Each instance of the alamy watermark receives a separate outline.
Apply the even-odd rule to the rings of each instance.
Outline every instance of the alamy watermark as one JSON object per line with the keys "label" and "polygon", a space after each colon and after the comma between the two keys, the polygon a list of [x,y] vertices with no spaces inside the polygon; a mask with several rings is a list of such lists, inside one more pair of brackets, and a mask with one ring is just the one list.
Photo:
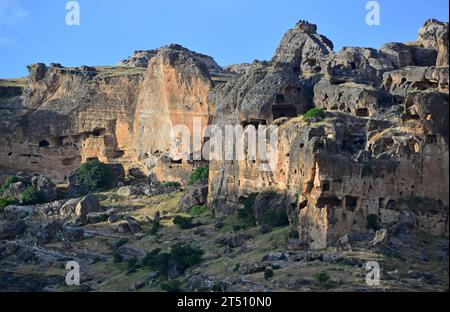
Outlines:
{"label": "alamy watermark", "polygon": [[366,3],[366,7],[364,8],[369,11],[366,16],[366,24],[370,26],[379,26],[381,22],[381,14],[380,5],[378,1],[370,1]]}
{"label": "alamy watermark", "polygon": [[65,8],[67,12],[66,15],[65,21],[68,26],[79,26],[80,24],[80,5],[78,1],[69,1],[68,3],[67,1]]}
{"label": "alamy watermark", "polygon": [[181,160],[181,159],[193,161],[205,160],[210,161],[250,161],[258,164],[260,170],[264,172],[274,172],[278,164],[279,127],[272,125],[257,125],[251,124],[245,125],[224,125],[220,127],[217,125],[210,125],[202,130],[202,119],[199,117],[194,117],[192,130],[186,125],[175,125],[171,130],[171,136],[172,140],[170,156],[174,160]]}
{"label": "alamy watermark", "polygon": [[379,286],[381,278],[380,275],[381,272],[379,263],[376,261],[370,261],[366,263],[366,270],[370,270],[370,271],[366,276],[366,284],[369,286]]}
{"label": "alamy watermark", "polygon": [[69,286],[79,286],[80,284],[80,266],[78,262],[74,261],[70,261],[65,265],[66,270],[70,270],[66,275],[66,284]]}

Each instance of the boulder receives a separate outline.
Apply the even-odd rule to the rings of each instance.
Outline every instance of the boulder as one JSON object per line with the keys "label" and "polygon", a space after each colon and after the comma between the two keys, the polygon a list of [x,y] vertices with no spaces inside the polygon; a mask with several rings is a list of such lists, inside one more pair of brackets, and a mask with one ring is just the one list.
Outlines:
{"label": "boulder", "polygon": [[32,186],[42,193],[44,198],[46,202],[48,202],[56,200],[57,196],[56,187],[55,185],[48,177],[39,175],[36,175],[31,178],[31,182]]}
{"label": "boulder", "polygon": [[74,199],[70,199],[64,203],[60,210],[60,215],[63,216],[69,216],[76,213],[75,212],[75,211],[78,204],[82,199],[83,198],[72,198]]}
{"label": "boulder", "polygon": [[63,228],[62,225],[61,221],[56,219],[56,220],[51,221],[46,223],[41,226],[37,233],[37,239],[38,243],[43,244],[47,244],[51,242],[59,232],[61,232]]}
{"label": "boulder", "polygon": [[178,204],[178,208],[183,212],[187,212],[193,207],[197,205],[201,205],[200,206],[205,204],[207,200],[208,190],[208,185],[204,185],[203,184],[199,185],[196,185],[190,186],[184,195],[183,195]]}
{"label": "boulder", "polygon": [[133,195],[136,195],[140,194],[140,190],[136,187],[132,186],[124,186],[120,188],[119,189],[117,192],[118,196],[125,197],[129,197]]}
{"label": "boulder", "polygon": [[23,206],[9,205],[11,206],[7,206],[3,209],[8,219],[22,219],[34,213],[34,208],[31,206]]}
{"label": "boulder", "polygon": [[141,231],[141,227],[139,222],[133,218],[131,217],[127,217],[126,220],[129,226],[130,230],[133,234],[135,234]]}
{"label": "boulder", "polygon": [[87,216],[89,213],[102,211],[102,209],[99,202],[96,197],[91,194],[89,194],[80,200],[75,209],[75,213],[77,217],[77,222],[81,223],[82,224],[87,222]]}
{"label": "boulder", "polygon": [[91,224],[95,224],[107,221],[109,217],[108,216],[106,213],[107,212],[92,212],[88,214],[87,215],[87,223]]}
{"label": "boulder", "polygon": [[63,232],[63,236],[64,240],[71,242],[75,242],[80,241],[84,239],[84,231],[82,228],[76,227],[64,227]]}
{"label": "boulder", "polygon": [[352,251],[352,247],[350,241],[349,235],[347,234],[346,234],[338,240],[337,244],[338,248],[338,250],[347,250]]}
{"label": "boulder", "polygon": [[10,185],[6,190],[4,190],[2,197],[9,199],[14,199],[19,200],[21,197],[22,193],[26,191],[27,187],[27,184],[21,181],[20,181]]}
{"label": "boulder", "polygon": [[240,233],[242,234],[225,234],[218,238],[216,242],[221,245],[227,246],[231,248],[235,248],[243,245],[247,241],[253,238],[251,235]]}
{"label": "boulder", "polygon": [[385,244],[388,242],[388,230],[386,229],[380,229],[380,230],[376,232],[375,236],[371,242],[371,245],[374,247]]}
{"label": "boulder", "polygon": [[401,43],[388,43],[384,45],[380,48],[381,54],[387,59],[391,61],[395,68],[399,69],[408,66],[415,66],[414,59],[414,55],[412,47],[406,45]]}

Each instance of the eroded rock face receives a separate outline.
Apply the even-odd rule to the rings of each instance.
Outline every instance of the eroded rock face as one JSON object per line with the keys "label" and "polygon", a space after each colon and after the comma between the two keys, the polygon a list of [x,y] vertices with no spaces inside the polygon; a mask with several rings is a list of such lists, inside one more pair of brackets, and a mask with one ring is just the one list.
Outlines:
{"label": "eroded rock face", "polygon": [[147,68],[151,60],[158,55],[161,50],[167,50],[167,49],[189,54],[193,58],[200,62],[205,64],[208,70],[211,74],[216,73],[221,73],[223,70],[215,61],[212,57],[189,50],[177,44],[170,44],[172,45],[165,46],[159,49],[151,50],[140,50],[136,51],[127,59],[119,62],[116,66]]}
{"label": "eroded rock face", "polygon": [[[268,166],[260,157],[228,160],[213,159],[210,164],[207,204],[218,218],[249,207],[258,224],[268,224],[267,215],[277,219],[280,212],[285,214],[280,222],[288,221],[297,232],[302,246],[320,248],[338,244],[340,239],[382,228],[404,232],[419,230],[434,235],[448,236],[449,175],[448,152],[448,24],[429,19],[420,31],[417,43],[388,43],[380,49],[347,47],[334,54],[332,41],[317,33],[317,25],[301,22],[283,36],[272,60],[230,67],[224,72],[211,58],[175,45],[149,51],[139,51],[118,67],[95,67],[67,68],[54,64],[49,67],[39,63],[29,67],[30,74],[24,87],[0,87],[0,108],[7,113],[0,123],[0,169],[5,170],[21,170],[44,173],[62,180],[82,162],[94,159],[122,166],[138,175],[152,175],[156,180],[186,182],[193,165],[192,155],[201,151],[191,146],[188,152],[181,150],[182,135],[194,131],[195,123],[201,129],[210,124],[223,131],[227,125],[259,128],[269,125],[278,127],[278,158],[272,171],[263,171]],[[60,214],[78,213],[84,223],[88,214],[99,209],[81,209],[84,200],[68,203],[61,209]],[[186,207],[205,204],[206,191],[204,187],[187,194],[183,200]],[[138,224],[129,219],[118,226],[118,231],[139,232]],[[172,128],[180,124],[187,127],[173,139]],[[301,116],[313,107],[322,111],[311,117]],[[200,149],[208,140],[200,134]]]}
{"label": "eroded rock face", "polygon": [[[273,172],[262,172],[260,159],[212,161],[210,167],[209,205],[217,215],[229,214],[248,205],[249,199],[256,195],[266,197],[270,194],[276,194],[272,199],[285,209],[291,224],[299,231],[299,239],[315,249],[337,244],[344,235],[367,232],[374,217],[379,219],[380,226],[387,228],[418,229],[434,235],[448,235],[448,67],[435,67],[438,51],[438,45],[389,43],[379,50],[363,48],[346,48],[335,54],[331,50],[332,45],[316,33],[316,26],[307,25],[288,31],[271,62],[255,62],[239,77],[212,91],[210,99],[217,108],[213,123],[221,128],[226,124],[249,126],[279,125],[279,143],[278,164]],[[311,118],[299,117],[313,105],[326,111],[322,116]],[[251,204],[255,216],[263,214],[261,205]]]}
{"label": "eroded rock face", "polygon": [[449,66],[448,55],[448,23],[441,22],[434,19],[430,19],[425,22],[423,27],[419,31],[418,42],[422,47],[433,49],[438,51],[437,61],[436,66]]}
{"label": "eroded rock face", "polygon": [[[67,68],[53,64],[49,67],[43,64],[36,64],[29,67],[30,74],[24,87],[9,91],[2,87],[0,104],[4,103],[9,115],[0,122],[0,169],[5,170],[19,170],[44,173],[56,180],[61,180],[85,161],[95,159],[112,164],[121,164],[126,168],[140,169],[145,175],[154,172],[163,180],[184,180],[189,173],[190,165],[181,163],[170,155],[170,131],[174,125],[181,124],[192,129],[193,117],[201,118],[200,127],[207,124],[213,111],[206,99],[213,84],[209,73],[222,71],[212,58],[190,51],[178,45],[172,45],[147,53],[148,64],[129,64],[125,67],[93,67]],[[17,92],[23,94],[17,105]]]}

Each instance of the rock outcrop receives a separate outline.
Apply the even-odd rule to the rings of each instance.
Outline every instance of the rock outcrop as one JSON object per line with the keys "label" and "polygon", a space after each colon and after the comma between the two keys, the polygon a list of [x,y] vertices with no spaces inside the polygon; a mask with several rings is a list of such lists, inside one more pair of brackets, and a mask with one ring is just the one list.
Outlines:
{"label": "rock outcrop", "polygon": [[[316,33],[316,25],[301,23],[294,29],[287,32],[271,62],[255,62],[238,77],[220,88],[215,88],[210,98],[216,109],[213,123],[221,129],[227,124],[258,127],[270,125],[279,127],[279,145],[277,166],[270,172],[261,170],[262,159],[226,160],[212,160],[210,166],[209,204],[217,215],[225,215],[249,206],[249,199],[259,196],[276,198],[278,209],[285,209],[292,226],[297,229],[301,240],[316,248],[336,245],[344,235],[367,232],[374,219],[383,227],[396,229],[412,222],[412,227],[434,235],[448,236],[448,67],[438,58],[445,46],[438,43],[438,33],[444,32],[448,25],[435,21],[427,21],[419,36],[418,44],[388,43],[379,50],[348,47],[337,53],[332,52],[332,42]],[[300,116],[312,107],[323,109],[323,114],[311,118]],[[261,215],[261,206],[250,201],[255,216]]]}
{"label": "rock outcrop", "polygon": [[207,97],[213,85],[210,74],[222,70],[212,58],[190,51],[178,45],[171,45],[154,51],[148,59],[148,64],[125,64],[132,67],[96,67],[66,68],[54,63],[49,67],[43,64],[29,66],[30,75],[24,84],[16,87],[0,86],[2,117],[0,124],[0,168],[5,171],[17,170],[44,173],[57,180],[61,180],[81,164],[94,158],[106,163],[121,164],[127,169],[139,170],[146,174],[153,172],[162,180],[186,180],[192,165],[181,163],[180,159],[174,159],[170,152],[172,127],[179,124],[193,128],[193,118],[199,117],[200,127],[208,124],[214,109],[207,103]]}

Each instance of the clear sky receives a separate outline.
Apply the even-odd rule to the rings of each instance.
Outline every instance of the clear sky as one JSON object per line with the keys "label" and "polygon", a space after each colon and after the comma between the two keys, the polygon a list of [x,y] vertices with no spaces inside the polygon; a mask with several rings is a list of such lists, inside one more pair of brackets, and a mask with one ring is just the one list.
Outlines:
{"label": "clear sky", "polygon": [[60,63],[65,66],[96,65],[112,65],[131,54],[134,50],[155,48],[171,43],[178,43],[192,50],[213,56],[220,65],[249,62],[255,59],[266,60],[271,58],[283,34],[299,20],[304,19],[318,25],[318,32],[333,40],[336,52],[345,46],[380,47],[383,43],[395,41],[402,42],[415,40],[419,29],[428,17],[448,21],[449,0],[379,0],[381,11],[381,24],[377,26],[368,26],[365,21],[367,12],[365,8],[368,0],[180,0],[78,0],[81,9],[80,26],[67,26],[66,21],[66,0],[0,0],[0,78],[18,77],[27,75],[26,65],[38,62],[49,63]]}

